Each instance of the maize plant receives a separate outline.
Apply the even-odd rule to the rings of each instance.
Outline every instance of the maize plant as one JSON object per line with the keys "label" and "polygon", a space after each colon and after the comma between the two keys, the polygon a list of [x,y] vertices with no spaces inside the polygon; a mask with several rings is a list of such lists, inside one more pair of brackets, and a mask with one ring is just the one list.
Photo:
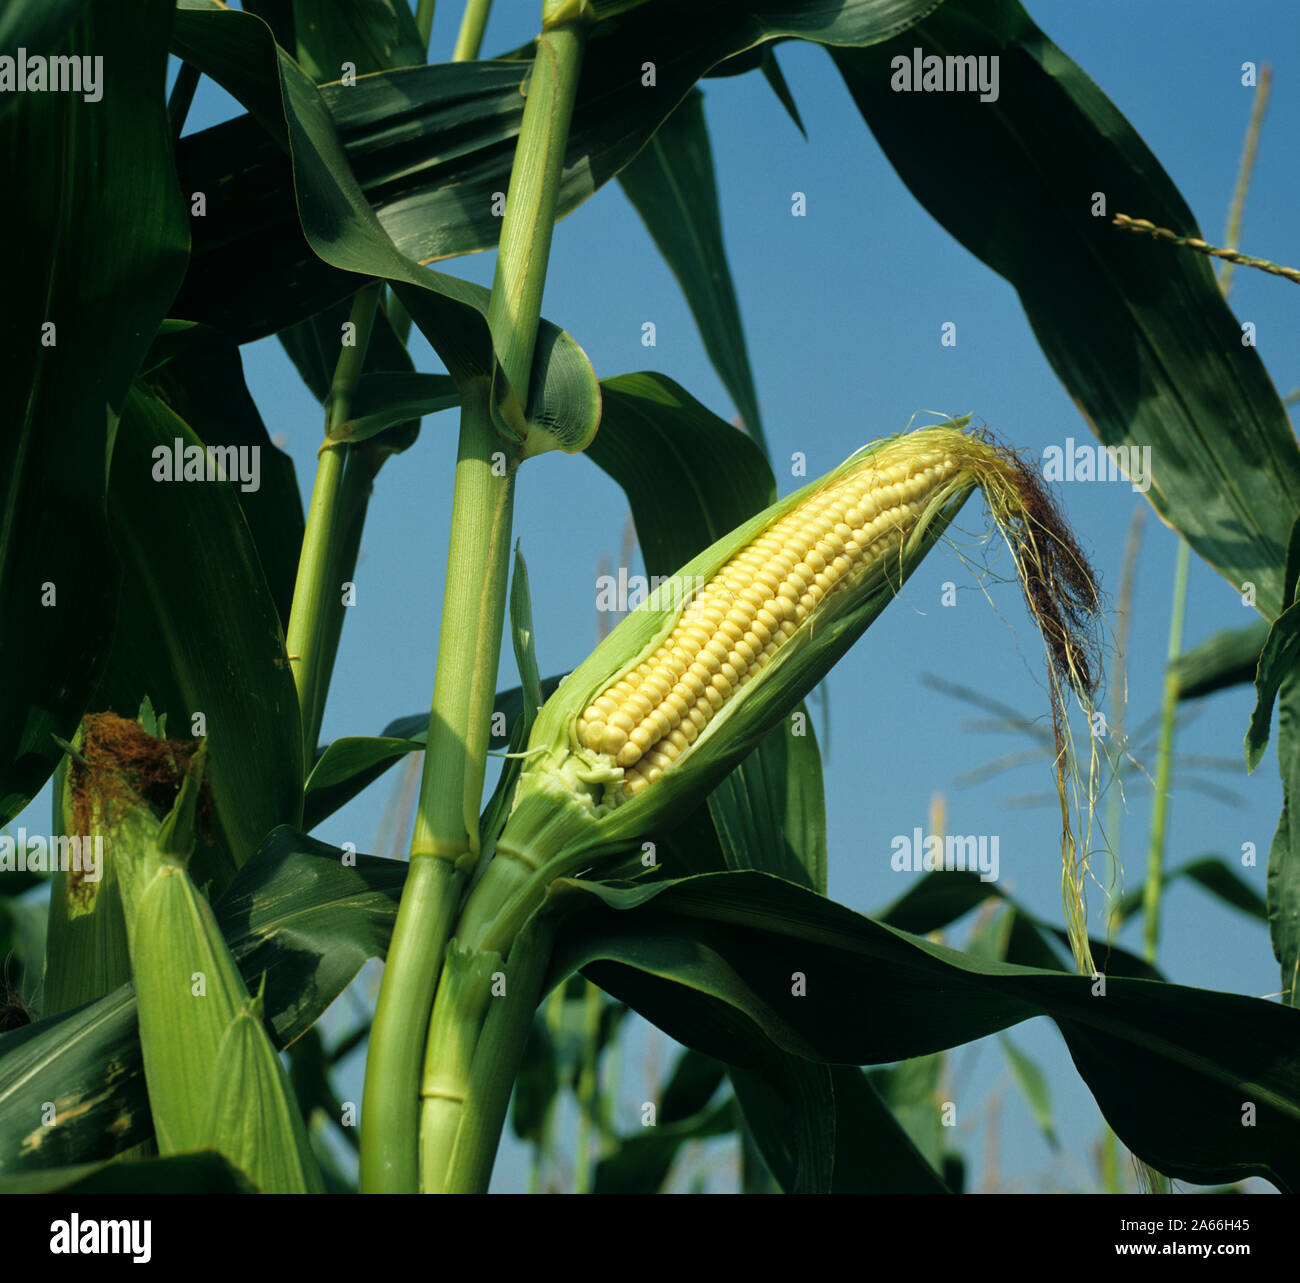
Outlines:
{"label": "maize plant", "polygon": [[[999,1036],[1015,1080],[1055,1145],[1043,1072],[1003,1031],[1047,1015],[1097,1105],[1101,1163],[1079,1188],[1300,1187],[1300,861],[1287,819],[1297,760],[1294,524],[1300,513],[1300,450],[1275,387],[1230,309],[1185,200],[1129,122],[1014,0],[544,0],[537,11],[407,0],[9,0],[0,14],[0,153],[8,181],[0,619],[7,678],[0,708],[0,949],[0,1191],[477,1193],[523,1186],[517,1155],[498,1165],[508,1124],[532,1152],[530,1187],[637,1193],[716,1184],[687,1161],[691,1147],[717,1141],[739,1166],[720,1186],[756,1192],[937,1193],[972,1189],[957,1133],[943,1130],[949,1049]],[[1015,286],[1037,340],[1084,422],[1043,426],[998,406],[902,424],[833,360],[799,385],[799,413],[762,411],[726,253],[703,97],[742,91],[804,123],[773,50],[829,57],[892,169],[947,232]],[[1165,862],[1178,702],[1253,681],[1246,765],[1260,762],[1277,702],[1283,817],[1261,866]],[[664,371],[617,372],[617,343],[549,277],[602,274],[590,216],[615,178],[678,281],[737,422],[726,422]],[[1044,466],[1040,447],[1067,432],[1071,477],[1116,463],[1182,548],[1167,672],[1124,675],[1131,572],[1121,579],[1118,622],[1091,549],[1104,510]],[[945,702],[912,686],[925,647],[954,689],[1030,737],[1051,821],[1005,817],[997,835],[948,834],[964,801],[933,803],[925,835],[910,792],[949,786],[923,739],[945,733]],[[1181,875],[1268,924],[1270,997],[1176,982],[1157,968],[1162,887]],[[636,537],[610,583],[642,565],[647,589],[597,635],[563,602],[617,543],[624,502]],[[1256,622],[1185,653],[1181,637],[1189,553]],[[266,429],[291,412],[252,372],[268,360],[319,403],[319,435],[292,460]],[[616,1069],[652,1027],[678,1048],[631,1113]],[[1119,799],[1147,778],[1155,795],[1148,866],[1121,859]],[[419,664],[418,715],[347,726],[389,667],[402,683]],[[828,896],[827,852],[850,829],[836,865],[893,901],[871,915]],[[1163,698],[1156,757],[1123,731],[1127,692]],[[391,821],[400,850],[366,853],[353,804]],[[384,592],[411,614],[364,641],[359,619]],[[390,547],[382,523],[408,477],[418,514]],[[828,828],[816,708],[836,727]],[[392,578],[363,586],[367,530]],[[817,399],[839,378],[858,408],[847,418]],[[1019,889],[1044,874],[1060,887],[1031,912]],[[399,763],[406,802],[365,792]],[[1118,229],[1079,192],[1124,203]],[[536,621],[524,553],[544,568]],[[443,454],[422,420],[459,424]],[[1142,957],[1117,934],[1141,915]]]}

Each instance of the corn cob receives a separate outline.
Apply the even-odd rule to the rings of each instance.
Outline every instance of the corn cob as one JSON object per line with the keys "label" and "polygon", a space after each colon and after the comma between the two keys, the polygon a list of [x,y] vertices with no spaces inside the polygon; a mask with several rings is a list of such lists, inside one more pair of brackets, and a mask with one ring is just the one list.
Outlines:
{"label": "corn cob", "polygon": [[[1031,614],[1043,635],[1051,665],[1054,724],[1060,737],[1065,688],[1089,698],[1094,688],[1095,619],[1100,597],[1091,570],[1035,472],[961,420],[875,443],[825,477],[766,510],[701,553],[624,620],[548,700],[534,725],[512,808],[493,859],[466,906],[459,933],[470,948],[504,948],[548,882],[671,825],[695,806],[828,671],[896,594],[976,487],[983,492],[996,525],[1009,545]],[[1066,825],[1066,865],[1072,869],[1072,838]],[[1058,756],[1058,791],[1064,795],[1063,754]]]}
{"label": "corn cob", "polygon": [[869,467],[853,472],[776,520],[766,532],[736,553],[684,610],[681,619],[652,655],[596,698],[580,717],[576,734],[580,746],[607,757],[624,770],[623,791],[634,797],[655,780],[707,729],[715,714],[767,665],[828,598],[849,593],[873,567],[900,549],[908,530],[916,524],[927,498],[944,485],[961,466],[952,453],[941,448],[909,452],[901,448],[880,453]]}
{"label": "corn cob", "polygon": [[303,1119],[278,1056],[262,1025],[262,997],[258,998],[246,1001],[227,1029],[218,1053],[214,1078],[218,1086],[211,1099],[204,1129],[204,1143],[229,1156],[263,1192],[325,1192]]}
{"label": "corn cob", "polygon": [[266,1192],[314,1192],[324,1187],[286,1076],[232,956],[209,905],[184,866],[194,843],[194,826],[205,754],[202,746],[192,760],[175,805],[145,848],[121,852],[118,870],[137,1000],[140,1040],[152,1117],[161,1155],[216,1147]]}

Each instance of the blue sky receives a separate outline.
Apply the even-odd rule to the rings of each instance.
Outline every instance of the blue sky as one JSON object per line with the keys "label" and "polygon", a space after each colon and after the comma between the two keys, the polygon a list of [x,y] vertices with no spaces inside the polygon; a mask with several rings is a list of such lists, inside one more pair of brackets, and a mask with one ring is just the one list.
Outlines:
{"label": "blue sky", "polygon": [[[758,75],[704,82],[726,241],[781,493],[797,487],[788,460],[803,451],[814,477],[871,439],[903,429],[917,412],[973,413],[1011,444],[1040,456],[1046,445],[1093,439],[1039,350],[1012,288],[962,248],[918,205],[882,155],[821,48],[790,42],[777,53],[809,133],[805,142]],[[1046,762],[1023,766],[976,787],[958,787],[962,775],[1027,744],[1022,738],[967,727],[973,711],[922,682],[926,673],[980,688],[1033,718],[1048,715],[1041,646],[1012,581],[976,583],[984,516],[969,504],[953,549],[940,547],[827,681],[831,735],[825,770],[832,898],[868,913],[900,896],[917,877],[890,869],[891,837],[925,826],[933,794],[945,795],[950,832],[1000,835],[1002,885],[1038,915],[1060,921],[1058,822],[1052,807],[1008,804],[1052,786]],[[1239,84],[1242,61],[1274,62],[1275,82],[1240,242],[1246,252],[1293,264],[1300,260],[1294,142],[1300,131],[1296,9],[1290,0],[1245,0],[1225,25],[1222,5],[1199,0],[1171,8],[1154,0],[1039,0],[1026,6],[1043,30],[1092,76],[1135,126],[1183,192],[1208,240],[1219,241],[1253,92]],[[427,710],[432,689],[447,542],[457,419],[449,412],[425,420],[417,445],[385,467],[376,486],[322,737],[376,733],[393,717]],[[611,183],[556,227],[543,312],[582,343],[601,377],[648,368],[667,374],[726,419],[736,414],[707,360],[680,291],[620,188]],[[971,1184],[1018,1190],[1095,1188],[1091,1150],[1102,1122],[1053,1025],[1040,1019],[1012,1031],[1018,1046],[1038,1060],[1050,1083],[1063,1149],[1055,1156],[1041,1138],[993,1040],[953,1052],[948,1075]],[[587,459],[554,454],[530,461],[520,474],[515,527],[530,569],[539,661],[544,674],[574,667],[597,639],[595,592],[602,557],[618,565],[627,509],[619,490]],[[1176,982],[1263,996],[1276,993],[1279,978],[1264,928],[1181,885],[1167,892],[1160,964]],[[1170,808],[1168,861],[1258,848],[1260,865],[1241,872],[1259,890],[1282,795],[1272,750],[1255,774],[1217,772],[1203,776],[1240,794],[1239,806],[1180,787]],[[1158,710],[1177,540],[1148,507],[1134,597],[1129,670],[1129,727]],[[244,348],[246,376],[272,436],[283,436],[307,502],[322,416],[274,339]],[[1057,491],[1113,602],[1130,519],[1146,501],[1126,484],[1073,483]],[[1294,287],[1239,268],[1232,298],[1237,317],[1257,323],[1260,352],[1282,393],[1300,383]],[[1241,688],[1206,700],[1177,739],[1178,752],[1240,760],[1251,697]],[[378,851],[398,809],[396,770],[316,831],[324,841]],[[1185,643],[1256,618],[1221,576],[1192,558]],[[615,1119],[631,1132],[669,1059],[664,1039],[637,1022],[628,1044]],[[1131,886],[1142,880],[1151,790],[1130,790],[1120,852]],[[485,54],[517,46],[535,34],[536,6],[498,3],[486,31]],[[189,119],[194,130],[239,112],[205,79]],[[525,1188],[527,1153],[507,1136],[492,1188]],[[459,6],[439,4],[432,59],[449,58]],[[440,263],[441,268],[490,285],[493,254]],[[727,1188],[728,1149],[716,1146],[696,1161],[713,1163],[714,1188]],[[356,995],[327,1015],[326,1030],[352,1026]],[[348,1063],[342,1095],[360,1100],[360,1056]],[[442,368],[420,340],[413,350],[419,369]],[[957,322],[957,347],[940,347],[940,324]],[[940,606],[940,584],[958,583],[958,605]],[[792,192],[806,193],[807,217],[791,217]],[[641,347],[641,324],[655,322],[657,347]],[[508,652],[499,685],[516,681]],[[972,191],[969,199],[997,202],[997,191]],[[1141,949],[1136,925],[1118,940]],[[990,1144],[990,1098],[1001,1102]],[[1093,887],[1091,927],[1104,897]],[[374,991],[373,966],[356,989]],[[991,568],[1007,581],[1005,552]],[[946,937],[960,945],[968,923]]]}

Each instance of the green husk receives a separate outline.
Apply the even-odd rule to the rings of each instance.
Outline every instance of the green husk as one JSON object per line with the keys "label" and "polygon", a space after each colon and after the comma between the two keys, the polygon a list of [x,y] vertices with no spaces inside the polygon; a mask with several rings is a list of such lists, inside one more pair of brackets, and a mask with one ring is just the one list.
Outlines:
{"label": "green husk", "polygon": [[160,1155],[212,1148],[224,1154],[265,1192],[314,1192],[324,1187],[286,1075],[261,1020],[261,1002],[253,1002],[208,903],[187,873],[186,863],[192,851],[206,754],[202,745],[191,760],[176,802],[148,845],[118,854],[123,904],[137,998],[140,1040],[151,1109]]}
{"label": "green husk", "polygon": [[[966,418],[872,443],[827,475],[768,508],[703,551],[626,618],[544,705],[530,736],[515,800],[491,861],[462,918],[460,937],[472,946],[503,948],[549,883],[632,846],[647,833],[668,829],[696,806],[827,673],[896,595],[977,487],[984,493],[996,525],[1010,546],[1030,611],[1043,634],[1051,664],[1054,722],[1062,750],[1056,769],[1064,823],[1063,856],[1067,903],[1081,913],[1079,863],[1066,802],[1067,768],[1073,770],[1062,706],[1067,686],[1089,698],[1095,686],[1094,642],[1090,635],[1100,597],[1092,573],[1037,475],[1019,458],[981,433],[968,433]],[[689,601],[690,585],[706,583],[740,550],[793,508],[903,440],[922,450],[940,446],[957,457],[961,467],[929,495],[900,548],[874,564],[848,591],[827,596],[765,666],[725,705],[663,775],[635,796],[622,795],[617,767],[578,743],[577,720],[593,699],[655,650],[676,625]]]}
{"label": "green husk", "polygon": [[262,1023],[262,1000],[260,996],[245,1003],[225,1032],[217,1058],[215,1078],[218,1088],[212,1097],[203,1130],[207,1143],[233,1161],[265,1193],[323,1193],[325,1186],[287,1076]]}

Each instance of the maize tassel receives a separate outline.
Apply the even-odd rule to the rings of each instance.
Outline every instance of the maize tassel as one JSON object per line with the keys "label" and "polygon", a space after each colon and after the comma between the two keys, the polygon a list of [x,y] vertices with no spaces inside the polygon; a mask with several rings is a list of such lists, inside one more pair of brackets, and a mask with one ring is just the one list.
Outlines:
{"label": "maize tassel", "polygon": [[964,429],[965,419],[876,442],[827,476],[778,503],[705,550],[626,618],[545,704],[534,726],[514,802],[494,857],[462,919],[461,938],[476,947],[500,947],[518,923],[491,920],[527,881],[535,888],[682,818],[802,699],[894,597],[976,487],[983,491],[997,525],[1010,545],[1029,608],[1044,637],[1053,671],[1053,706],[1066,686],[1087,697],[1094,687],[1091,627],[1100,600],[1093,574],[1036,475],[1012,453]]}

